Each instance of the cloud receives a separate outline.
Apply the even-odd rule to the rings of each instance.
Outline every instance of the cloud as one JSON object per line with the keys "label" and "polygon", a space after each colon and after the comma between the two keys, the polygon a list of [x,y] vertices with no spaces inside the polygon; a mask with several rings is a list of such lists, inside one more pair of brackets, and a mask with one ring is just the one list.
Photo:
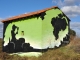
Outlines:
{"label": "cloud", "polygon": [[0,23],[0,38],[2,38],[3,34],[3,24]]}
{"label": "cloud", "polygon": [[63,6],[69,6],[80,5],[79,1],[80,3],[80,0],[52,0],[52,2],[57,4],[57,5],[62,7]]}
{"label": "cloud", "polygon": [[75,0],[64,0],[64,5],[69,6],[76,4],[75,3],[74,4]]}
{"label": "cloud", "polygon": [[75,17],[79,15],[80,15],[80,6],[74,5],[76,6],[65,6],[60,9],[68,16],[71,17]]}
{"label": "cloud", "polygon": [[56,0],[52,0],[52,3],[57,3],[57,1]]}
{"label": "cloud", "polygon": [[71,21],[70,26],[73,27],[78,28],[76,27],[80,28],[80,22],[72,22]]}
{"label": "cloud", "polygon": [[70,28],[76,31],[77,36],[79,36],[80,38],[80,22],[71,22],[70,24]]}
{"label": "cloud", "polygon": [[2,18],[0,18],[0,24],[4,24],[1,22]]}
{"label": "cloud", "polygon": [[55,2],[61,9],[68,17],[73,17],[80,16],[80,2],[79,4],[80,0],[52,0],[54,4]]}
{"label": "cloud", "polygon": [[59,7],[62,6],[63,6],[63,4],[62,0],[52,0],[52,3],[54,3],[58,5]]}
{"label": "cloud", "polygon": [[1,18],[0,18],[1,21],[3,19]]}
{"label": "cloud", "polygon": [[80,0],[64,0],[63,3],[63,5],[68,6],[73,6],[77,4],[79,4]]}

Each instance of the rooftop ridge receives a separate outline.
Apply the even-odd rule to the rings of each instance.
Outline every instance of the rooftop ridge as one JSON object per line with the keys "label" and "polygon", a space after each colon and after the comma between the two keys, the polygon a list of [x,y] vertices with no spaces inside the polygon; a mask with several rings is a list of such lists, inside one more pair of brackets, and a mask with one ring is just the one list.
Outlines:
{"label": "rooftop ridge", "polygon": [[33,12],[32,12],[25,14],[25,13],[20,15],[11,17],[3,20],[0,22],[4,22],[2,23],[9,21],[15,20],[21,18],[28,17],[33,15],[37,15],[38,14],[46,11],[54,8],[59,8],[56,6],[52,6],[54,7],[43,9],[44,10],[40,10]]}

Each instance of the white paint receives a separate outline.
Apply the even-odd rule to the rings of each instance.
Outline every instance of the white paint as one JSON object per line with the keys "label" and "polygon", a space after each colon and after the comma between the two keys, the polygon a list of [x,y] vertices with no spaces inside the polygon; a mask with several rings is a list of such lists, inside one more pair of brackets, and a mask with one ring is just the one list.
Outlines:
{"label": "white paint", "polygon": [[8,54],[10,55],[14,55],[25,56],[29,57],[34,56],[36,56],[37,57],[42,55],[42,53],[38,52],[26,52],[22,53],[24,52],[20,52],[18,53]]}

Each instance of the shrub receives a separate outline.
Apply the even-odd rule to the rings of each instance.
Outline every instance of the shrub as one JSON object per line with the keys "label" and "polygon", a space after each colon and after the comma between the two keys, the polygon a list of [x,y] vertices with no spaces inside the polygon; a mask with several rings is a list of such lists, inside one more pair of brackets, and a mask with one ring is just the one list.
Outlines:
{"label": "shrub", "polygon": [[76,36],[76,32],[74,30],[70,29],[70,35]]}

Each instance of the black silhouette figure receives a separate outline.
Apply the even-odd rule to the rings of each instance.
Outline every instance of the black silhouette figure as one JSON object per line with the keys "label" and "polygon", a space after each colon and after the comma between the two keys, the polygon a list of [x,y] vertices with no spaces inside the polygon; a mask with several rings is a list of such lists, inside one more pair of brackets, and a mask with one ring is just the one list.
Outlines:
{"label": "black silhouette figure", "polygon": [[[20,37],[19,39],[16,39],[16,34],[18,34],[19,27],[18,27],[14,25],[12,27],[11,34],[12,38],[11,41],[9,37],[9,43],[5,46],[3,46],[3,51],[9,53],[24,52],[36,52],[47,51],[47,49],[36,49],[30,46],[30,43],[25,43],[25,38]],[[21,31],[21,35],[24,36],[24,31]],[[17,29],[17,32],[14,31]]]}
{"label": "black silhouette figure", "polygon": [[[10,41],[15,42],[16,42],[17,38],[16,40],[16,34],[18,34],[19,27],[18,27],[14,25],[13,24],[11,32],[12,40]],[[15,34],[15,30],[17,29],[17,32]]]}

